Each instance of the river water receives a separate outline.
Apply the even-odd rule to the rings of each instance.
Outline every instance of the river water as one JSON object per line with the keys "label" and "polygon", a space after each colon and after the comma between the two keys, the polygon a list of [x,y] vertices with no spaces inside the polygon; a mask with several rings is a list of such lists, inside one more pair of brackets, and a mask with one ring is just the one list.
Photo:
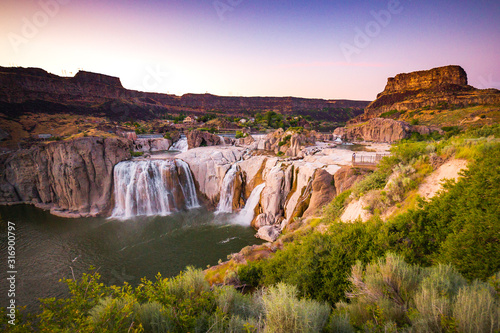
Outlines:
{"label": "river water", "polygon": [[234,214],[215,215],[202,208],[192,209],[165,216],[140,217],[124,220],[97,218],[65,219],[55,216],[29,205],[0,206],[0,254],[2,267],[0,271],[0,306],[7,307],[6,259],[7,255],[7,221],[15,222],[16,232],[16,305],[27,306],[28,311],[37,311],[40,298],[67,296],[67,285],[57,281],[62,278],[71,278],[71,267],[78,278],[92,266],[97,267],[102,277],[102,282],[109,284],[122,284],[125,280],[135,286],[143,276],[153,280],[159,271],[163,277],[175,276],[189,265],[201,268],[216,264],[219,259],[226,260],[227,255],[238,251],[246,246],[263,242],[254,237],[255,232],[252,228],[231,223]]}

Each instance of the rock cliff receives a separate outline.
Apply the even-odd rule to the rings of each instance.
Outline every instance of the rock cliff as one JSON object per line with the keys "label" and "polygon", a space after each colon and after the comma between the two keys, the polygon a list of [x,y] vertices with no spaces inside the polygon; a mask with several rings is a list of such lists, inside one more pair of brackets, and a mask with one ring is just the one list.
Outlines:
{"label": "rock cliff", "polygon": [[377,99],[367,106],[364,113],[349,122],[354,123],[364,122],[372,118],[378,117],[383,113],[395,110],[400,111],[413,110],[425,107],[434,107],[445,104],[450,106],[463,107],[474,104],[491,104],[500,103],[500,91],[493,89],[480,90],[468,85],[467,75],[463,68],[459,66],[446,66],[424,71],[419,71],[410,73],[398,74],[393,78],[389,78],[384,91],[377,95]]}
{"label": "rock cliff", "polygon": [[108,213],[112,205],[113,167],[119,162],[130,158],[131,141],[124,139],[86,137],[69,141],[54,142],[44,145],[35,146],[27,150],[20,150],[3,159],[0,167],[2,172],[0,183],[0,195],[2,203],[17,202],[34,203],[46,208],[51,208],[51,213],[68,216],[89,216],[104,215]]}
{"label": "rock cliff", "polygon": [[141,120],[161,119],[167,113],[180,113],[200,115],[208,111],[218,110],[228,114],[242,114],[249,111],[258,112],[275,111],[285,114],[302,114],[331,121],[344,122],[362,113],[368,102],[362,101],[310,99],[287,97],[226,97],[207,94],[187,94],[180,96],[165,94],[140,92],[126,89],[121,85],[119,78],[88,72],[79,72],[73,77],[60,77],[37,68],[12,68],[0,67],[0,107],[7,116],[16,117],[26,112],[47,113],[62,113],[92,115],[104,115],[112,120],[127,121],[131,118]]}
{"label": "rock cliff", "polygon": [[[353,185],[361,176],[349,169],[342,169],[341,165],[350,164],[351,152],[344,149],[327,148],[319,151],[315,154],[306,156],[302,159],[287,159],[266,155],[254,154],[247,149],[236,147],[224,147],[216,146],[195,148],[176,156],[189,164],[199,191],[215,208],[221,199],[223,184],[232,184],[230,188],[232,197],[226,202],[231,202],[234,213],[244,206],[254,189],[262,184],[259,201],[254,210],[254,216],[251,225],[258,230],[258,236],[269,241],[275,240],[284,228],[297,218],[309,217],[321,215],[321,208],[332,200],[337,194]],[[233,177],[233,182],[227,182],[227,176]],[[284,132],[277,131],[276,136],[280,137]],[[336,173],[340,172],[337,178]]]}

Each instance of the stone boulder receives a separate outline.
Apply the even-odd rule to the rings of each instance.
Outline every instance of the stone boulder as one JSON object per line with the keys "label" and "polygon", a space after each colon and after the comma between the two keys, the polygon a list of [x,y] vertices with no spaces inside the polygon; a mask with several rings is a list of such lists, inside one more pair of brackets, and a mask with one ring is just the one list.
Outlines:
{"label": "stone boulder", "polygon": [[259,228],[256,237],[265,240],[269,242],[274,242],[279,236],[281,231],[279,227],[280,226],[266,226]]}
{"label": "stone boulder", "polygon": [[208,132],[202,131],[194,130],[188,132],[186,136],[188,143],[188,148],[190,149],[198,147],[212,146],[221,145],[222,141],[220,136]]}

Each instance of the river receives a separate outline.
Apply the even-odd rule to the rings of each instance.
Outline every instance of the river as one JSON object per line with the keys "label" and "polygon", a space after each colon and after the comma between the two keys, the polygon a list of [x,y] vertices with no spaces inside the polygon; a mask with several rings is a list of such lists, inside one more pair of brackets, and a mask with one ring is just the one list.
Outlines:
{"label": "river", "polygon": [[57,281],[62,278],[72,278],[71,267],[78,278],[94,265],[102,276],[102,281],[106,284],[121,284],[126,281],[136,286],[142,277],[153,279],[158,272],[164,277],[175,276],[189,265],[201,268],[216,264],[219,259],[226,260],[228,254],[236,252],[248,245],[263,243],[254,237],[255,231],[249,227],[230,223],[234,215],[215,215],[201,207],[164,216],[141,217],[125,220],[98,218],[67,219],[54,216],[47,212],[29,205],[0,206],[0,250],[2,261],[0,292],[1,307],[7,307],[6,259],[7,255],[7,221],[15,223],[16,245],[16,305],[27,306],[27,311],[37,311],[39,303],[38,298],[61,297],[68,295],[66,284]]}

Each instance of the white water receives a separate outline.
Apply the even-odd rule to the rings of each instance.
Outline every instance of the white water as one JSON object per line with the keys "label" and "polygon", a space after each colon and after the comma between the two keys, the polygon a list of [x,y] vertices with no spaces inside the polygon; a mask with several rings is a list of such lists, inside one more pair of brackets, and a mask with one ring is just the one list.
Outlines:
{"label": "white water", "polygon": [[230,169],[226,173],[222,183],[219,202],[215,212],[216,214],[223,213],[232,213],[232,205],[234,193],[234,186],[233,186],[238,166],[237,164],[233,164]]}
{"label": "white water", "polygon": [[191,171],[188,164],[182,160],[176,159],[176,163],[177,167],[182,169],[187,179],[185,182],[181,182],[181,186],[186,202],[186,208],[188,209],[201,207],[200,206],[197,196],[193,178]]}
{"label": "white water", "polygon": [[254,188],[246,203],[244,208],[237,215],[234,220],[235,223],[243,225],[250,225],[254,217],[254,211],[260,200],[260,196],[262,191],[267,184],[263,183]]}
{"label": "white water", "polygon": [[181,137],[178,141],[171,146],[169,150],[172,151],[176,151],[185,152],[188,150],[188,146],[187,139],[186,137]]}
{"label": "white water", "polygon": [[[112,218],[130,218],[136,216],[168,215],[172,212],[182,208],[183,203],[188,208],[199,207],[193,180],[190,170],[186,163],[180,160],[145,160],[141,161],[128,161],[117,164],[114,171],[114,185],[115,207],[112,214]],[[182,196],[178,192],[182,190]],[[180,168],[183,172],[178,172]]]}

